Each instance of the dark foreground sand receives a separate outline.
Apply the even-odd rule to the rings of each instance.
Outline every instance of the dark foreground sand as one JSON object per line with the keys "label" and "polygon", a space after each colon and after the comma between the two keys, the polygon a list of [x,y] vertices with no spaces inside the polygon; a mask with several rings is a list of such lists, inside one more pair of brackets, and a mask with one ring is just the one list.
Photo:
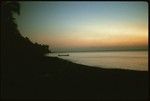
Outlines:
{"label": "dark foreground sand", "polygon": [[61,100],[68,100],[66,99],[73,100],[71,99],[79,100],[86,99],[84,100],[90,99],[88,100],[105,99],[109,99],[113,100],[118,99],[128,99],[132,100],[134,99],[147,100],[148,98],[148,72],[132,71],[126,70],[104,69],[81,65],[57,58],[47,57],[42,57],[37,59],[30,57],[27,62],[25,57],[13,57],[8,60],[3,60],[2,69],[2,85],[1,90],[3,99],[38,99]]}

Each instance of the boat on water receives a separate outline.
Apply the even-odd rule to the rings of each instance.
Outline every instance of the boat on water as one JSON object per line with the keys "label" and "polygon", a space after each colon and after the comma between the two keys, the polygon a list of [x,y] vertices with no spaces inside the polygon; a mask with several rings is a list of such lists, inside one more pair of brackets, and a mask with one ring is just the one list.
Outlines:
{"label": "boat on water", "polygon": [[58,56],[69,56],[69,54],[58,54]]}

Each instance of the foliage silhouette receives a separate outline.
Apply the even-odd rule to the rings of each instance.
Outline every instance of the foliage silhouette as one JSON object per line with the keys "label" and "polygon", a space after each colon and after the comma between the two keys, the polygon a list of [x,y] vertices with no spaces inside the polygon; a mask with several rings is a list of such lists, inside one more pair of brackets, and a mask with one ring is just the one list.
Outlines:
{"label": "foliage silhouette", "polygon": [[20,33],[15,22],[15,18],[13,16],[14,13],[18,14],[19,16],[20,12],[20,5],[19,3],[14,1],[15,2],[6,1],[8,2],[2,2],[2,14],[1,23],[2,21],[1,28],[1,42],[2,50],[1,55],[13,56],[23,56],[21,55],[30,56],[41,56],[45,54],[50,52],[48,48],[49,48],[48,45],[43,45],[35,43],[33,43],[26,37],[24,38]]}
{"label": "foliage silhouette", "polygon": [[5,91],[2,94],[3,98],[4,96],[7,98],[9,94],[6,94],[10,92],[8,88],[10,87],[11,89],[10,85],[21,81],[21,79],[23,80],[31,78],[32,75],[35,74],[32,70],[34,67],[33,65],[42,57],[46,54],[50,52],[49,50],[49,46],[47,45],[43,45],[36,43],[32,43],[27,37],[23,37],[20,33],[17,27],[14,16],[12,15],[15,13],[19,15],[20,13],[20,5],[18,2],[14,1],[3,1],[1,4],[1,31],[0,35],[1,39],[1,66],[2,86],[1,84],[2,91]]}

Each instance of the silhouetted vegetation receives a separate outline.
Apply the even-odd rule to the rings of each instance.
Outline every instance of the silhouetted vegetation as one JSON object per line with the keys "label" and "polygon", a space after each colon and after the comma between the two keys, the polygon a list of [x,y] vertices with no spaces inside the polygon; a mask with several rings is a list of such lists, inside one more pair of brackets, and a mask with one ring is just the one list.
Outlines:
{"label": "silhouetted vegetation", "polygon": [[33,43],[26,37],[24,38],[20,33],[15,22],[15,18],[13,18],[13,13],[20,14],[20,6],[18,2],[2,2],[1,7],[2,11],[1,26],[1,65],[2,69],[1,74],[1,95],[2,99],[34,99],[65,100],[69,100],[73,99],[82,100],[117,100],[115,99],[123,100],[121,99],[127,100],[131,99],[132,100],[136,100],[140,99],[144,100],[148,99],[148,72],[133,71],[125,70],[117,70],[113,69],[109,70],[76,64],[65,60],[53,57],[47,57],[43,55],[49,52],[47,45],[41,45],[37,43]]}
{"label": "silhouetted vegetation", "polygon": [[[34,68],[33,64],[34,64],[38,61],[35,61],[41,58],[39,57],[43,57],[46,54],[50,52],[49,50],[49,46],[47,45],[43,45],[36,43],[31,42],[29,38],[25,37],[23,37],[19,31],[13,15],[15,13],[19,15],[20,13],[20,4],[16,1],[3,1],[1,4],[1,34],[0,32],[1,40],[1,67],[2,65],[1,71],[2,81],[4,85],[2,85],[2,90],[5,89],[4,92],[6,91],[8,93],[6,89],[8,89],[8,86],[6,85],[10,85],[12,82],[16,82],[20,81],[17,79],[21,78],[24,79],[28,79],[35,73],[31,70]],[[3,94],[5,93],[2,93],[3,97],[4,96]],[[30,66],[28,65],[29,63],[30,65]],[[6,95],[8,95],[7,93]]]}
{"label": "silhouetted vegetation", "polygon": [[41,45],[36,43],[32,43],[27,37],[25,38],[21,35],[17,27],[17,24],[15,22],[15,18],[13,16],[14,13],[19,14],[20,14],[20,6],[18,2],[12,2],[8,1],[6,2],[2,2],[2,8],[1,6],[2,11],[2,15],[1,22],[2,22],[1,29],[1,37],[2,55],[7,54],[7,56],[13,56],[11,55],[20,56],[24,55],[27,56],[41,56],[45,54],[50,52],[48,48],[49,48],[48,45]]}

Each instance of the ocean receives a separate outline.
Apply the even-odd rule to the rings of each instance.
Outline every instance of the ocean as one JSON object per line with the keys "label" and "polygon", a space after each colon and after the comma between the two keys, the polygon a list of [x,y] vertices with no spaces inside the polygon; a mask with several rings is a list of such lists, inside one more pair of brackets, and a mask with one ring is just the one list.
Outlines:
{"label": "ocean", "polygon": [[[103,68],[111,68],[116,69],[114,68],[121,69],[125,69],[141,71],[148,71],[148,51],[105,51],[101,52],[78,52],[62,53],[51,53],[47,55],[51,57],[56,57],[71,61],[72,62],[89,66],[91,66]],[[69,54],[69,56],[57,56],[59,55],[63,55],[65,54]]]}

